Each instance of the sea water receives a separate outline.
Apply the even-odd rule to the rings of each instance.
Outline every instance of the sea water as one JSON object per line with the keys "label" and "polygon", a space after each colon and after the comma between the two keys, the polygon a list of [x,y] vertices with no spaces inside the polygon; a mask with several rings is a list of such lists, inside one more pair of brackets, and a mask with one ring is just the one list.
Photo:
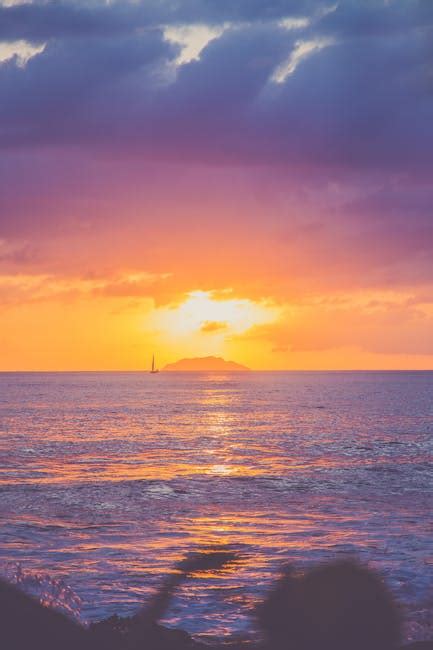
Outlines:
{"label": "sea water", "polygon": [[59,606],[87,623],[115,613],[128,615],[145,603],[174,564],[188,552],[217,544],[228,544],[238,554],[238,561],[222,570],[193,576],[178,590],[164,623],[185,629],[202,638],[253,634],[253,608],[264,596],[285,562],[300,570],[328,559],[356,557],[381,573],[400,602],[406,617],[406,639],[432,638],[433,531],[432,526],[433,372],[328,372],[162,373],[0,373],[0,572],[25,586],[44,592],[42,601]]}

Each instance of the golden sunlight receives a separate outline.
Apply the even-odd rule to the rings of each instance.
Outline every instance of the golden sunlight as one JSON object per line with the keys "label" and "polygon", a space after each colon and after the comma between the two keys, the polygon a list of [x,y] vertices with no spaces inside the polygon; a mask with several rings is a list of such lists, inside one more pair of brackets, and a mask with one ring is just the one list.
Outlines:
{"label": "golden sunlight", "polygon": [[257,302],[247,299],[238,299],[234,298],[218,299],[210,292],[197,290],[189,293],[185,301],[178,306],[170,307],[162,307],[155,310],[152,325],[165,332],[174,334],[178,336],[196,334],[200,334],[207,337],[216,335],[224,337],[230,334],[239,334],[244,332],[254,325],[260,325],[274,321],[279,313],[279,309],[263,302]]}
{"label": "golden sunlight", "polygon": [[274,322],[280,316],[280,309],[275,306],[264,301],[254,301],[249,299],[231,298],[229,292],[219,293],[217,298],[211,291],[197,290],[189,293],[184,301],[179,305],[159,307],[145,317],[145,326],[158,333],[160,339],[164,340],[168,350],[175,348],[179,355],[179,350],[183,350],[183,354],[223,354],[231,338],[247,331],[253,326],[263,325]]}

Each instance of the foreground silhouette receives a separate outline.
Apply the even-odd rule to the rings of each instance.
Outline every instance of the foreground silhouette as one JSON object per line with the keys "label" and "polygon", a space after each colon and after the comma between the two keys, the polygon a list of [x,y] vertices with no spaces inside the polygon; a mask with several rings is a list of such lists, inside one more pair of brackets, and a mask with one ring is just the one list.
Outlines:
{"label": "foreground silhouette", "polygon": [[[337,562],[315,568],[298,577],[288,568],[256,611],[256,617],[266,637],[266,645],[269,650],[395,650],[400,644],[400,617],[391,595],[376,574],[355,562]],[[175,589],[189,575],[197,571],[216,570],[237,558],[233,553],[223,549],[207,549],[206,551],[188,556],[165,581],[149,604],[131,618],[112,617],[86,629],[63,615],[45,607],[13,586],[0,580],[0,647],[6,650],[137,650],[146,648],[158,650],[201,650],[206,647],[181,630],[169,630],[158,624],[169,604]],[[433,650],[433,642],[421,642],[404,646],[406,650]]]}
{"label": "foreground silhouette", "polygon": [[0,650],[10,650],[133,650],[144,647],[171,650],[197,646],[198,649],[202,645],[194,642],[188,634],[180,630],[169,630],[157,624],[165,612],[176,588],[188,575],[196,571],[217,570],[235,559],[235,555],[227,550],[210,548],[203,552],[191,554],[177,565],[174,572],[167,577],[160,588],[147,606],[143,607],[136,615],[130,618],[121,618],[116,616],[91,626],[87,629],[62,614],[44,606],[14,586],[0,579]]}
{"label": "foreground silhouette", "polygon": [[91,643],[91,638],[86,630],[62,614],[41,605],[35,600],[22,592],[18,588],[0,580],[0,648],[7,650],[58,650],[89,650],[94,647]]}
{"label": "foreground silhouette", "polygon": [[369,570],[353,562],[338,562],[312,569],[303,576],[295,576],[289,568],[278,582],[263,605],[258,608],[258,619],[268,638],[270,644],[274,649],[291,648],[298,650],[307,650],[319,648],[324,650],[395,650],[400,644],[400,618],[395,604],[389,592],[379,578]]}

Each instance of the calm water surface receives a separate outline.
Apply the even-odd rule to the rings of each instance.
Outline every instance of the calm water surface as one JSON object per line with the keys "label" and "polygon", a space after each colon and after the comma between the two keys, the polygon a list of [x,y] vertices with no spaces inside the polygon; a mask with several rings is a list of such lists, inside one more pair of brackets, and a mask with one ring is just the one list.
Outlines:
{"label": "calm water surface", "polygon": [[186,552],[213,543],[229,543],[241,554],[239,564],[214,574],[203,574],[185,583],[169,611],[167,623],[203,636],[242,634],[252,629],[248,611],[266,592],[280,566],[287,560],[301,568],[324,559],[354,555],[372,564],[383,573],[407,612],[407,638],[432,637],[433,530],[432,525],[433,373],[287,373],[212,374],[192,373],[8,373],[0,374],[0,564],[9,575],[14,562],[19,562],[24,572],[46,572],[54,579],[63,577],[82,601],[81,618],[88,622],[113,613],[130,614],[151,595],[162,575]]}

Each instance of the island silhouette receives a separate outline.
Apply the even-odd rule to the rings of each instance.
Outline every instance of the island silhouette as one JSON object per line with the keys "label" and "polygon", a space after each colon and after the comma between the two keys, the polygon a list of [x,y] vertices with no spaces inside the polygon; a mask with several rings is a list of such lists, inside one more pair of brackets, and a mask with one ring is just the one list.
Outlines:
{"label": "island silhouette", "polygon": [[167,364],[163,369],[165,371],[203,371],[207,372],[214,371],[249,371],[249,368],[233,361],[225,361],[222,357],[206,356],[207,357],[184,358],[172,363]]}

